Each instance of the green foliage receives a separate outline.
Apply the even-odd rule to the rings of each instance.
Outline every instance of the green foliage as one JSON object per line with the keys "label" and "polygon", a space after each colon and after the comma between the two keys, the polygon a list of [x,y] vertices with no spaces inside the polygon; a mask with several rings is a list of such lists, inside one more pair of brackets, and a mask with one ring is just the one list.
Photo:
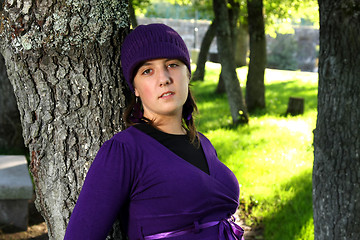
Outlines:
{"label": "green foliage", "polygon": [[318,22],[319,18],[318,17],[318,4],[316,0],[295,0],[297,1],[289,0],[264,0],[265,13],[269,21],[273,21],[279,19],[290,20],[295,21],[301,21],[301,19],[305,19],[311,22]]}
{"label": "green foliage", "polygon": [[150,0],[128,0],[132,2],[133,7],[138,8],[144,8],[148,7],[151,3],[150,4]]}
{"label": "green foliage", "polygon": [[267,59],[267,65],[269,68],[273,68],[287,70],[298,70],[298,62],[296,56],[298,46],[293,34],[278,34],[275,40],[268,42],[267,46],[268,50]]}
{"label": "green foliage", "polygon": [[291,25],[311,25],[315,27],[319,27],[319,15],[318,4],[317,0],[298,0],[294,1],[290,0],[264,0],[264,7],[266,26],[266,32],[273,37],[276,37],[276,32],[284,34],[287,33],[292,33],[293,31]]}
{"label": "green foliage", "polygon": [[[315,127],[317,111],[317,74],[315,73],[266,69],[265,77],[266,91],[266,110],[262,110],[250,116],[250,124],[243,126],[231,127],[231,116],[225,94],[221,95],[214,94],[220,70],[220,65],[207,63],[205,81],[194,83],[193,89],[198,105],[200,114],[197,119],[198,129],[210,139],[217,150],[218,156],[236,175],[241,186],[241,201],[247,205],[242,213],[248,224],[255,224],[260,222],[265,226],[264,239],[270,240],[287,239],[313,239],[312,199],[311,190],[311,176],[313,160],[312,131]],[[303,97],[305,101],[305,114],[297,117],[285,117],[289,96]],[[237,68],[238,75],[244,91],[247,67]]]}
{"label": "green foliage", "polygon": [[203,0],[187,1],[186,0],[182,1],[175,1],[167,0],[169,1],[162,0],[153,1],[143,12],[144,16],[147,17],[169,18],[182,19],[202,19],[213,20],[213,14],[211,2]]}
{"label": "green foliage", "polygon": [[[316,0],[263,0],[264,10],[264,16],[266,29],[266,33],[276,38],[276,33],[293,33],[292,25],[311,25],[317,27],[319,26],[319,17],[318,4]],[[188,19],[192,19],[196,18],[201,19],[213,20],[214,17],[212,5],[212,1],[202,0],[152,0],[150,3],[150,0],[143,1],[137,0],[133,0],[136,11],[136,15],[140,16],[167,18]],[[235,0],[240,6],[239,24],[247,26],[247,0]]]}

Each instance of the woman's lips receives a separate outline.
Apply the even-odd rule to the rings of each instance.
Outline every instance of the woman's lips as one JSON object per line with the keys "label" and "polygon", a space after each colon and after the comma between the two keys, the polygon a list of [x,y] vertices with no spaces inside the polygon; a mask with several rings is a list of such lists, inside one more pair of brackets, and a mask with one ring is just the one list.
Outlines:
{"label": "woman's lips", "polygon": [[167,91],[167,92],[162,93],[159,98],[164,98],[175,94],[175,93],[171,91]]}

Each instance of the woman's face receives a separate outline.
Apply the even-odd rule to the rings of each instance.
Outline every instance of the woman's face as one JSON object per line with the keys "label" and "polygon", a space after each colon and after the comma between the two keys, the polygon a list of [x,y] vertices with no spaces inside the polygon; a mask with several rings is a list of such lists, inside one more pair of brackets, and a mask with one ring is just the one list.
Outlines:
{"label": "woman's face", "polygon": [[182,61],[175,59],[156,59],[147,61],[139,68],[134,78],[134,83],[135,95],[141,99],[144,111],[144,116],[150,119],[156,119],[163,116],[179,116],[181,120],[182,108],[188,96],[189,72],[186,66]]}

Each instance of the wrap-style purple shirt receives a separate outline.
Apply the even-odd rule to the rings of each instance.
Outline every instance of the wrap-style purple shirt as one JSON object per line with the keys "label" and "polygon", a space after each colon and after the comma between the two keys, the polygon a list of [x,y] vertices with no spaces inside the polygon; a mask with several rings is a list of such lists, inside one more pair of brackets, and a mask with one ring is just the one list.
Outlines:
{"label": "wrap-style purple shirt", "polygon": [[105,239],[115,220],[120,217],[125,232],[130,240],[145,239],[154,239],[157,234],[175,231],[183,229],[194,229],[168,239],[175,240],[214,240],[222,239],[225,220],[235,213],[238,206],[239,192],[239,184],[234,174],[217,157],[216,151],[208,139],[200,133],[200,140],[209,168],[209,175],[180,157],[151,137],[134,127],[129,127],[103,144],[92,164],[86,178],[81,192],[70,219],[65,236],[66,240],[93,239]]}

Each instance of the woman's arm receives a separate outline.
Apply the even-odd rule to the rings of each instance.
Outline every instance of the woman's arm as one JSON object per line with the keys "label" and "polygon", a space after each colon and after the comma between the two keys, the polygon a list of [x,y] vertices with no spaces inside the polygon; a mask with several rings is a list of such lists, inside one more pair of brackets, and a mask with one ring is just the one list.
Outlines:
{"label": "woman's arm", "polygon": [[131,172],[129,168],[131,164],[126,163],[129,159],[127,151],[124,145],[114,140],[109,140],[101,147],[88,172],[85,181],[69,222],[64,239],[68,240],[91,239],[105,239],[114,222],[118,216],[120,210],[125,202],[129,197],[130,192]]}

